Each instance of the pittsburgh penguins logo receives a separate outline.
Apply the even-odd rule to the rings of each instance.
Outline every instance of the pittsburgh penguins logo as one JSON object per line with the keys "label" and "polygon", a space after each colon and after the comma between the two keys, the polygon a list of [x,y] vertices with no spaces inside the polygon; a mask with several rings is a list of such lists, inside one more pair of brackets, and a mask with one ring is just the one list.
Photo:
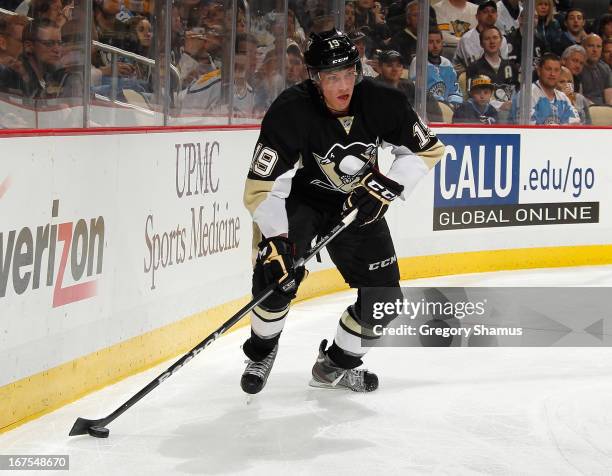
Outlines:
{"label": "pittsburgh penguins logo", "polygon": [[376,164],[378,144],[365,144],[357,142],[345,146],[338,144],[334,144],[324,156],[319,155],[313,152],[313,156],[327,180],[327,182],[316,179],[311,182],[312,184],[328,190],[337,191],[343,193],[349,193],[355,186],[368,168]]}
{"label": "pittsburgh penguins logo", "polygon": [[462,36],[470,30],[470,23],[465,22],[461,20],[457,20],[455,21],[451,21],[452,28],[454,33],[457,38],[461,38]]}
{"label": "pittsburgh penguins logo", "polygon": [[430,91],[435,98],[445,98],[446,96],[446,86],[444,82],[440,81],[435,83],[430,87]]}

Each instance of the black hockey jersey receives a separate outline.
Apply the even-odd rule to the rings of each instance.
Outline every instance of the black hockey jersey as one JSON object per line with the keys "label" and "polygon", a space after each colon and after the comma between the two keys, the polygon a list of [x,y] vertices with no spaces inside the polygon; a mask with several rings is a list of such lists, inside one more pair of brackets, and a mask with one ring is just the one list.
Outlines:
{"label": "black hockey jersey", "polygon": [[273,236],[287,232],[287,219],[283,201],[291,194],[295,194],[315,208],[331,210],[340,209],[348,193],[352,190],[369,167],[377,166],[378,146],[391,147],[396,159],[387,175],[405,187],[405,195],[413,189],[417,181],[428,172],[442,156],[444,147],[417,115],[402,92],[365,78],[355,86],[348,114],[342,117],[331,115],[315,84],[307,80],[284,91],[272,104],[264,118],[245,187],[245,204],[252,214],[254,220],[265,236]]}

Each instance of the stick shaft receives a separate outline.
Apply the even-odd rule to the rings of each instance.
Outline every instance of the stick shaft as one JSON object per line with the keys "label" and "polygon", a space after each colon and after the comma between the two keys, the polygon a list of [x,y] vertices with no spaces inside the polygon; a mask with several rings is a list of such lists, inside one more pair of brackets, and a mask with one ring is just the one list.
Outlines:
{"label": "stick shaft", "polygon": [[[95,421],[101,426],[105,426],[112,422],[172,375],[248,314],[253,309],[273,293],[276,287],[276,283],[272,283],[238,311],[215,331],[208,336],[139,391],[109,415],[102,419]],[[354,210],[340,220],[340,222],[331,231],[312,247],[308,250],[304,256],[298,260],[294,266],[294,269],[304,265],[309,261],[322,249],[353,221],[358,211]]]}

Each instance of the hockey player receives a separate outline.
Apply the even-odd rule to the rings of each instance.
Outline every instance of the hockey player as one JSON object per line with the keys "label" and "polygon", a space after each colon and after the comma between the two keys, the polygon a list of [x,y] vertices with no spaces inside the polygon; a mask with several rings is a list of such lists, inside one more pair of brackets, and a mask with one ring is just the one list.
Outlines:
{"label": "hockey player", "polygon": [[[443,155],[444,146],[414,112],[403,93],[362,77],[361,64],[357,49],[348,37],[335,29],[312,35],[305,56],[309,79],[284,91],[272,104],[264,117],[245,187],[245,204],[253,216],[257,252],[254,269],[252,289],[254,296],[272,282],[280,281],[277,291],[254,310],[251,316],[251,334],[242,347],[248,359],[241,381],[241,388],[250,395],[259,392],[265,385],[278,351],[278,343],[291,302],[304,275],[304,269],[293,270],[294,260],[305,252],[315,236],[324,234],[337,224],[344,210],[358,208],[356,221],[328,245],[327,250],[346,282],[358,290],[356,302],[342,313],[334,341],[328,349],[326,340],[322,341],[312,375],[311,386],[334,388],[344,387],[357,392],[369,392],[378,388],[378,378],[374,373],[358,368],[369,346],[362,346],[362,340],[374,339],[372,316],[362,311],[364,287],[378,287],[382,299],[399,295],[399,270],[391,236],[383,215],[392,201],[398,197],[405,198]],[[386,176],[377,169],[378,146],[391,147],[395,158]]]}

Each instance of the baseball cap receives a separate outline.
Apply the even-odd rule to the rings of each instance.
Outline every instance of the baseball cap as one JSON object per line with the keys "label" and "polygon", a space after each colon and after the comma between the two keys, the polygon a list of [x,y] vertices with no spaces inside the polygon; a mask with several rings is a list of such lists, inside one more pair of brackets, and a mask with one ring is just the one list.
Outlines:
{"label": "baseball cap", "polygon": [[348,36],[351,41],[355,42],[363,39],[367,37],[366,36],[361,30],[356,30],[349,33]]}
{"label": "baseball cap", "polygon": [[402,55],[398,52],[394,50],[384,50],[386,51],[381,51],[378,55],[378,60],[382,63],[390,63],[396,61],[396,60],[403,64],[403,59]]}
{"label": "baseball cap", "polygon": [[477,11],[479,12],[483,10],[487,7],[493,7],[497,12],[497,7],[496,2],[492,0],[489,0],[482,3],[478,6]]}
{"label": "baseball cap", "polygon": [[478,88],[490,88],[491,90],[495,89],[494,85],[489,77],[485,75],[479,75],[475,77],[470,81],[470,92]]}

